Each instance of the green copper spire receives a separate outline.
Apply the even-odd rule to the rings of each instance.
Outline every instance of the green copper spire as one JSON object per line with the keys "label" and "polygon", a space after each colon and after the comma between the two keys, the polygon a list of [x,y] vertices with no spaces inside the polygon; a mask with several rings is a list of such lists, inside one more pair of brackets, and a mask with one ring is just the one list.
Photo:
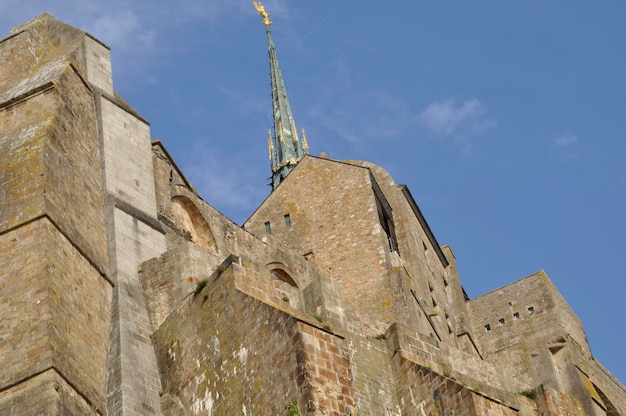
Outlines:
{"label": "green copper spire", "polygon": [[270,63],[270,71],[273,108],[274,130],[269,132],[269,155],[272,168],[272,189],[276,188],[308,151],[308,145],[303,131],[302,142],[300,141],[282,77],[274,44],[271,35],[270,27],[272,23],[269,19],[269,15],[265,10],[263,5],[255,0],[252,0],[259,14],[263,17],[268,39],[268,51]]}

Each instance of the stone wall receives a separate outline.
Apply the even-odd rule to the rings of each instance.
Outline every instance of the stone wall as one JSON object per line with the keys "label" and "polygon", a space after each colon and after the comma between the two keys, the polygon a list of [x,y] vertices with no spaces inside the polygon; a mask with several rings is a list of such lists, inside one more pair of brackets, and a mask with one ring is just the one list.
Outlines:
{"label": "stone wall", "polygon": [[4,415],[19,415],[30,416],[35,415],[58,416],[93,416],[105,414],[96,411],[81,397],[67,381],[53,369],[49,369],[30,378],[21,383],[0,392],[0,413]]}
{"label": "stone wall", "polygon": [[[465,302],[465,295],[458,276],[453,253],[449,247],[441,248],[427,222],[406,186],[396,184],[390,174],[383,168],[373,163],[362,161],[349,161],[348,163],[367,168],[372,174],[392,209],[401,267],[401,272],[406,278],[402,279],[398,289],[405,291],[406,311],[397,313],[399,323],[426,334],[431,334],[447,344],[458,345],[457,337],[464,333],[471,338],[471,329],[463,328],[462,321],[466,315]],[[468,352],[476,353],[476,351],[468,348]],[[397,302],[398,306],[404,302]]]}
{"label": "stone wall", "polygon": [[471,415],[535,415],[536,407],[532,401],[522,395],[513,393],[519,388],[514,381],[496,367],[491,366],[457,350],[451,350],[462,355],[450,354],[445,348],[440,348],[435,341],[421,340],[416,335],[394,326],[387,333],[389,347],[394,350],[391,358],[395,380],[399,381],[396,385],[396,392],[401,414],[448,414]]}
{"label": "stone wall", "polygon": [[[53,89],[32,98],[0,110],[0,183],[2,184],[0,204],[0,228],[5,232],[45,213],[44,191],[45,187],[45,170],[42,156],[46,143],[47,137],[55,116],[55,93]],[[31,118],[25,115],[32,114]]]}
{"label": "stone wall", "polygon": [[[108,283],[58,230],[49,220],[43,218],[18,228],[11,232],[0,235],[0,286],[2,290],[0,313],[2,317],[0,351],[2,371],[0,382],[0,390],[6,389],[20,391],[27,388],[19,385],[47,371],[53,371],[65,380],[64,389],[71,385],[83,407],[90,407],[101,414],[106,414],[106,364],[108,353],[109,320],[112,288]],[[30,401],[24,401],[14,408],[15,414],[30,415],[35,401],[33,396]],[[9,394],[5,394],[5,402],[10,403],[14,400]],[[4,406],[0,399],[0,410]]]}
{"label": "stone wall", "polygon": [[153,336],[163,383],[164,401],[178,403],[192,414],[214,415],[229,414],[286,414],[286,406],[293,403],[308,414],[345,415],[351,402],[347,352],[342,338],[256,299],[238,289],[249,274],[236,258],[231,258],[212,277],[204,288],[188,296],[174,313],[169,316]]}
{"label": "stone wall", "polygon": [[[339,282],[348,309],[355,312],[349,318],[349,324],[357,331],[373,334],[384,332],[385,328],[395,320],[396,297],[390,284],[389,266],[395,253],[391,253],[387,239],[380,222],[371,177],[367,169],[335,161],[306,156],[282,183],[273,192],[246,223],[243,227],[261,239],[268,234],[320,266]],[[266,232],[269,225],[270,233]]]}
{"label": "stone wall", "polygon": [[[552,360],[547,352],[549,345],[563,343],[570,337],[577,339],[585,339],[583,330],[578,319],[571,320],[571,309],[565,304],[560,295],[556,296],[552,284],[543,272],[535,274],[468,302],[468,310],[476,341],[485,359],[504,368],[513,376],[518,378],[529,388],[533,388],[539,383],[558,383]],[[562,319],[570,318],[567,324]]]}
{"label": "stone wall", "polygon": [[[108,355],[112,288],[108,275],[108,259],[101,176],[93,93],[66,55],[50,55],[55,42],[50,36],[49,18],[45,17],[26,26],[0,43],[0,55],[3,61],[0,87],[0,183],[2,187],[0,205],[0,312],[2,316],[0,356],[6,360],[0,384],[0,408],[15,414],[34,415],[45,402],[50,414],[106,414],[106,363]],[[61,46],[58,52],[69,52],[76,43],[69,42]],[[19,400],[26,394],[30,395],[28,400]]]}
{"label": "stone wall", "polygon": [[111,415],[160,415],[159,402],[160,382],[150,337],[152,330],[138,275],[138,267],[142,262],[159,255],[166,250],[166,242],[163,229],[157,219],[154,180],[152,173],[152,156],[148,125],[129,110],[101,95],[100,100],[102,130],[101,143],[104,155],[104,175],[108,200],[107,219],[112,278],[116,284],[113,307],[111,341],[113,345],[109,362],[108,407]]}
{"label": "stone wall", "polygon": [[241,229],[204,201],[159,142],[150,143],[149,123],[113,91],[109,48],[86,33],[44,15],[16,28],[0,45],[0,366],[0,414],[103,415],[115,416],[282,415],[297,407],[302,415],[365,416],[436,415],[626,415],[626,388],[592,357],[580,320],[542,271],[469,302],[460,282],[451,248],[440,246],[410,192],[379,166],[360,161],[343,162],[306,156]]}

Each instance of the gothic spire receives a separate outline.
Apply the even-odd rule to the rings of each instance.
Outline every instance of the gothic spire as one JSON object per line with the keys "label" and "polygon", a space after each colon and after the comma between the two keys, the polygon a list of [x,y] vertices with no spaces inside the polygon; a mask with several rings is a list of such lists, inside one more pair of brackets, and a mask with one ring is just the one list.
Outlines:
{"label": "gothic spire", "polygon": [[267,33],[273,108],[274,130],[269,132],[269,154],[272,170],[272,189],[276,188],[308,151],[308,145],[303,131],[302,142],[299,137],[281,73],[277,56],[270,29],[272,23],[264,7],[260,2],[252,0],[258,12],[263,18]]}

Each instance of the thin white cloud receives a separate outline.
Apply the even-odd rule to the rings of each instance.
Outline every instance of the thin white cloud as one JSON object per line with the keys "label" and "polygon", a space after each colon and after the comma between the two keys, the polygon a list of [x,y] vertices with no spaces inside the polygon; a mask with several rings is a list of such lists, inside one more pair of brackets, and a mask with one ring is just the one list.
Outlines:
{"label": "thin white cloud", "polygon": [[123,47],[127,47],[132,43],[135,47],[151,47],[155,36],[154,30],[146,29],[142,24],[133,10],[121,10],[113,14],[105,14],[98,18],[93,23],[91,28],[85,28],[99,39],[105,39],[107,44]]}
{"label": "thin white cloud", "polygon": [[577,136],[573,134],[570,132],[566,132],[566,133],[556,138],[553,142],[554,146],[559,148],[563,148],[568,147],[576,143],[577,141]]}
{"label": "thin white cloud", "polygon": [[425,127],[434,132],[446,135],[450,135],[456,133],[463,127],[468,127],[473,134],[489,126],[491,123],[484,117],[486,112],[484,106],[479,100],[473,99],[464,101],[459,104],[455,98],[450,98],[443,101],[439,101],[430,103],[423,112],[418,115],[418,119]]}
{"label": "thin white cloud", "polygon": [[[0,5],[0,38],[8,35],[11,28],[27,21],[44,12],[54,15],[57,19],[90,33],[106,44],[112,47],[114,53],[126,60],[142,61],[145,57],[155,53],[161,40],[180,30],[183,25],[199,22],[213,22],[226,16],[252,16],[256,11],[251,1],[213,0],[135,0],[131,1],[121,0],[58,0],[54,2],[47,0],[30,0],[26,2],[19,0],[1,0]],[[264,3],[274,19],[290,19],[288,0],[266,0]]]}
{"label": "thin white cloud", "polygon": [[362,85],[357,71],[352,70],[346,59],[340,58],[328,63],[321,73],[313,104],[309,106],[306,114],[315,125],[327,131],[326,136],[335,136],[353,145],[373,140],[388,139],[406,139],[432,136],[449,137],[465,152],[471,148],[471,138],[493,129],[497,123],[496,118],[488,113],[485,105],[479,99],[468,99],[460,102],[453,98],[433,102],[420,112],[410,106],[410,99],[398,93]]}
{"label": "thin white cloud", "polygon": [[557,137],[553,140],[552,145],[565,162],[572,162],[576,161],[581,158],[581,153],[580,148],[578,144],[578,137],[570,131],[566,131],[565,133]]}
{"label": "thin white cloud", "polygon": [[222,212],[229,212],[232,220],[236,222],[242,222],[249,213],[267,196],[270,188],[258,187],[258,178],[267,174],[267,168],[259,163],[258,154],[239,154],[235,156],[225,154],[223,150],[209,144],[216,141],[205,137],[201,142],[196,142],[187,159],[181,165],[182,169],[207,202]]}
{"label": "thin white cloud", "polygon": [[246,90],[242,88],[230,88],[219,82],[214,81],[214,84],[219,91],[228,99],[233,110],[241,114],[249,114],[251,113],[264,114],[268,111],[269,103],[268,105],[269,99],[261,100],[256,96],[251,94]]}
{"label": "thin white cloud", "polygon": [[358,72],[351,69],[345,59],[340,58],[329,63],[323,72],[319,74],[320,78],[312,103],[306,111],[306,115],[317,126],[347,142],[354,144],[369,140],[398,138],[406,136],[410,126],[414,121],[405,99],[401,96],[378,88],[363,87],[358,77]]}

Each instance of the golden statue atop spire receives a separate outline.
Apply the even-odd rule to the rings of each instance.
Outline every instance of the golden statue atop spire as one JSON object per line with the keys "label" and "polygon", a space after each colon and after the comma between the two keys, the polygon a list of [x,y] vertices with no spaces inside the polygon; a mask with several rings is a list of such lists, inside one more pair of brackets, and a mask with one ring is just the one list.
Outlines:
{"label": "golden statue atop spire", "polygon": [[252,0],[257,11],[263,18],[263,21],[266,26],[270,26],[272,23],[269,18],[270,14],[266,11],[263,5],[259,2],[255,0]]}

